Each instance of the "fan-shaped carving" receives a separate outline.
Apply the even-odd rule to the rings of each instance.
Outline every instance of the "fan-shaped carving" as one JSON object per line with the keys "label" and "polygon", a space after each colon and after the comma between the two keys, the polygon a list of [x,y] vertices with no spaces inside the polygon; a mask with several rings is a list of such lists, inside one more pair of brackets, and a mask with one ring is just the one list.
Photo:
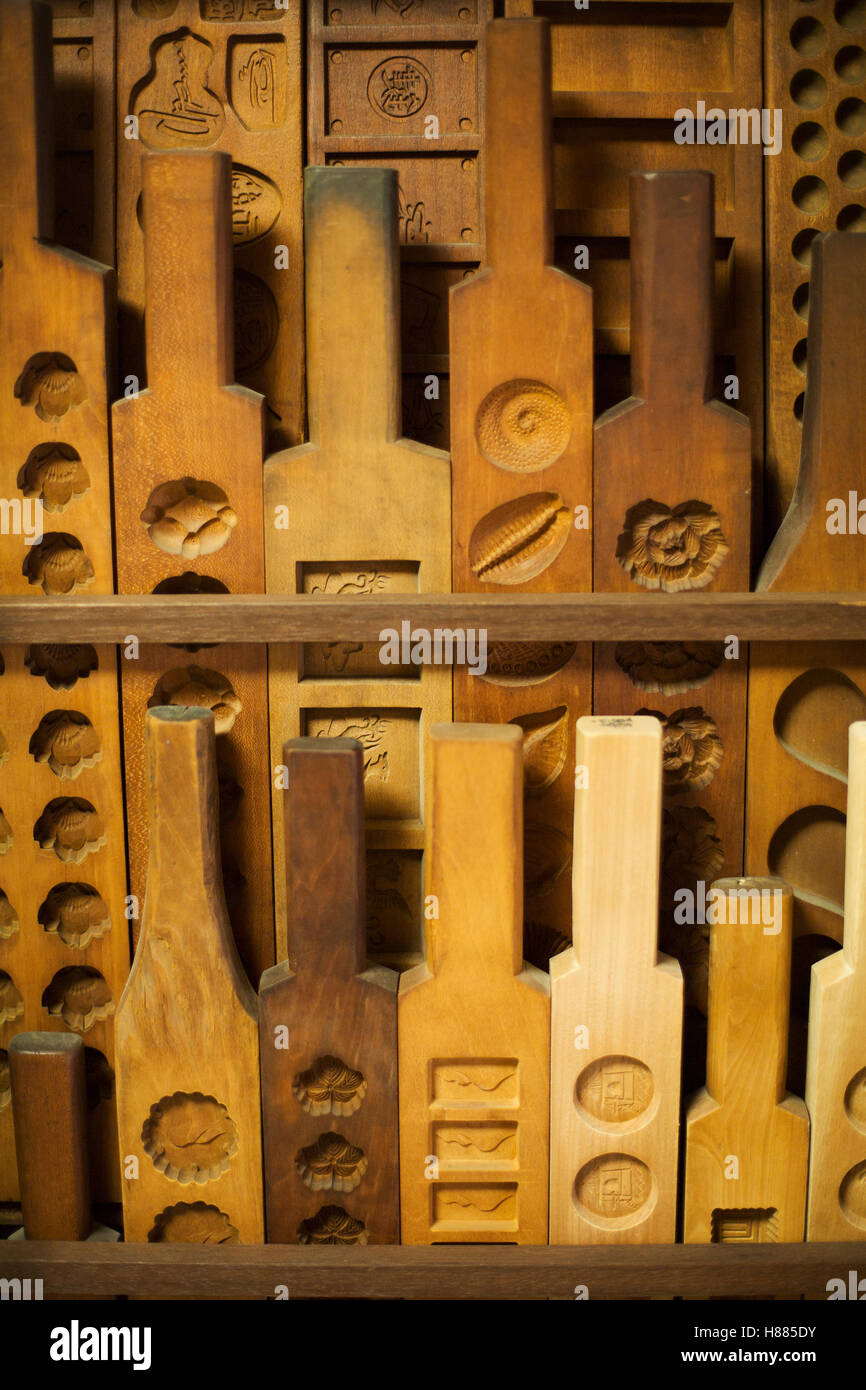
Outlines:
{"label": "fan-shaped carving", "polygon": [[184,477],[161,485],[152,492],[140,517],[148,529],[149,537],[158,548],[168,554],[179,555],[192,559],[218,551],[225,545],[238,519],[224,491],[212,482]]}
{"label": "fan-shaped carving", "polygon": [[239,1233],[231,1223],[229,1217],[216,1206],[199,1201],[192,1203],[181,1202],[166,1208],[156,1216],[154,1225],[146,1237],[149,1243],[196,1243],[216,1245],[240,1243]]}
{"label": "fan-shaped carving", "polygon": [[305,1111],[314,1115],[332,1114],[346,1116],[355,1112],[360,1106],[366,1094],[367,1083],[362,1073],[350,1067],[338,1057],[328,1054],[317,1058],[312,1067],[298,1074],[293,1085],[293,1093]]}
{"label": "fan-shaped carving", "polygon": [[102,750],[98,736],[89,719],[78,711],[70,710],[54,710],[45,714],[30,740],[29,751],[37,763],[46,763],[57,776],[68,779],[76,779],[84,769],[91,767],[102,759]]}
{"label": "fan-shaped carving", "polygon": [[47,512],[60,512],[71,502],[83,496],[90,487],[90,477],[77,451],[67,444],[54,442],[40,445],[33,449],[18,476],[18,485],[26,497],[39,498]]}
{"label": "fan-shaped carving", "polygon": [[149,707],[168,705],[204,707],[213,711],[216,735],[229,732],[242,708],[242,703],[227,678],[217,671],[192,665],[185,667],[172,669],[164,673],[158,682],[148,703]]}
{"label": "fan-shaped carving", "polygon": [[79,679],[88,677],[90,673],[98,668],[98,656],[95,648],[88,644],[65,644],[47,643],[30,645],[24,662],[30,669],[31,675],[44,678],[53,690],[70,690]]}
{"label": "fan-shaped carving", "polygon": [[7,972],[0,970],[0,1024],[10,1022],[21,1015],[24,1010],[24,1002],[11,977]]}
{"label": "fan-shaped carving", "polygon": [[513,499],[495,508],[479,521],[472,532],[469,544],[469,562],[473,573],[481,580],[501,584],[521,584],[538,575],[556,559],[566,542],[571,526],[571,514],[560,495],[553,493],[536,493]]}
{"label": "fan-shaped carving", "polygon": [[15,909],[4,891],[0,888],[0,940],[9,940],[19,929],[19,919]]}
{"label": "fan-shaped carving", "polygon": [[57,884],[51,888],[38,910],[38,920],[45,931],[57,934],[64,943],[72,947],[84,948],[93,940],[100,938],[110,929],[110,915],[103,899],[94,887],[85,883],[70,882]]}
{"label": "fan-shaped carving", "polygon": [[651,590],[673,591],[702,588],[709,584],[728,552],[729,547],[722,533],[719,515],[707,504],[693,499],[671,508],[650,498],[631,507],[625,517],[625,528],[618,538],[616,558],[632,581]]}
{"label": "fan-shaped carving", "polygon": [[664,788],[667,793],[691,792],[704,788],[711,782],[722,760],[723,749],[716,724],[702,707],[688,707],[666,715],[656,710],[642,709],[636,713],[656,717],[663,725],[663,770]]}
{"label": "fan-shaped carving", "polygon": [[568,708],[563,705],[554,709],[516,717],[511,721],[523,730],[524,790],[527,795],[538,794],[551,785],[561,773],[566,761],[568,746]]}
{"label": "fan-shaped carving", "polygon": [[57,595],[70,594],[86,588],[90,585],[94,577],[93,567],[80,542],[71,534],[59,532],[48,532],[41,541],[30,548],[22,566],[22,572],[31,585],[40,585],[46,594]]}
{"label": "fan-shaped carving", "polygon": [[649,693],[679,694],[702,685],[718,668],[724,657],[724,645],[720,642],[637,642],[618,643],[615,648],[615,660],[636,687]]}
{"label": "fan-shaped carving", "polygon": [[200,1183],[217,1178],[228,1169],[231,1157],[236,1153],[238,1144],[237,1128],[224,1107],[214,1097],[196,1093],[178,1092],[163,1098],[152,1106],[142,1131],[142,1145],[157,1170],[164,1173],[167,1178],[183,1183],[193,1182]]}
{"label": "fan-shaped carving", "polygon": [[358,1187],[367,1169],[368,1161],[364,1151],[336,1132],[328,1132],[319,1136],[315,1143],[300,1150],[295,1160],[300,1176],[308,1188],[314,1191],[329,1190],[340,1192],[350,1192]]}
{"label": "fan-shaped carving", "polygon": [[15,383],[14,394],[23,406],[33,406],[39,419],[49,423],[61,418],[72,408],[82,403],[86,397],[84,385],[73,361],[63,354],[55,352],[40,352],[30,359]]}
{"label": "fan-shaped carving", "polygon": [[363,1222],[352,1217],[339,1205],[328,1205],[321,1208],[315,1217],[304,1220],[298,1228],[298,1242],[302,1244],[325,1245],[366,1245],[368,1240],[366,1229]]}
{"label": "fan-shaped carving", "polygon": [[113,1014],[115,1006],[107,983],[99,971],[87,966],[71,966],[58,971],[43,993],[42,1003],[51,1016],[60,1016],[69,1028],[77,1032],[85,1032],[96,1023],[105,1019]]}
{"label": "fan-shaped carving", "polygon": [[41,849],[52,850],[62,862],[79,863],[90,853],[94,853],[104,846],[107,840],[103,823],[92,804],[85,799],[74,797],[54,798],[47,804],[34,828],[34,837]]}

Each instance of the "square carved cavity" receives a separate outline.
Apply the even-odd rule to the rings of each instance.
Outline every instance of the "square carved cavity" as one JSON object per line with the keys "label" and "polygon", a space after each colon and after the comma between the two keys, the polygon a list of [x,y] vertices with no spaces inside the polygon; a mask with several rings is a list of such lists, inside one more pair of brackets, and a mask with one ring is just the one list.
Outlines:
{"label": "square carved cavity", "polygon": [[[418,593],[419,567],[417,562],[401,561],[374,563],[367,561],[307,562],[299,567],[299,593],[334,595],[343,597],[408,593]],[[382,661],[384,643],[340,640],[326,643],[303,644],[301,678],[346,680],[359,678],[402,679],[420,679],[421,666],[411,661],[403,662]]]}
{"label": "square carved cavity", "polygon": [[400,850],[377,849],[368,851],[366,857],[367,877],[366,896],[368,953],[372,959],[396,969],[403,969],[420,962],[424,948],[423,917],[423,856],[420,850]]}
{"label": "square carved cavity", "polygon": [[712,1234],[711,1238],[713,1243],[772,1243],[778,1240],[777,1209],[742,1209],[715,1209],[712,1213]]}
{"label": "square carved cavity", "polygon": [[366,815],[368,820],[419,820],[421,798],[420,779],[421,757],[420,734],[420,709],[372,709],[368,708],[324,709],[301,710],[301,734],[310,737],[330,737],[353,738],[362,744],[363,752]]}

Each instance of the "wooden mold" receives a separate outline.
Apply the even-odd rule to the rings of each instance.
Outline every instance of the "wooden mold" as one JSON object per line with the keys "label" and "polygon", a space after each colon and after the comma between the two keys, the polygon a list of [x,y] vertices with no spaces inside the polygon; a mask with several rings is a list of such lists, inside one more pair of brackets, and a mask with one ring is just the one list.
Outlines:
{"label": "wooden mold", "polygon": [[550,1018],[549,977],[522,959],[521,884],[522,833],[522,756],[520,731],[512,725],[442,725],[432,730],[433,792],[429,877],[432,916],[428,926],[426,961],[401,977],[398,1001],[398,1029],[401,1225],[403,1244],[474,1243],[539,1244],[547,1240]]}
{"label": "wooden mold", "polygon": [[[256,593],[264,588],[262,517],[263,400],[258,394],[233,383],[230,218],[230,162],[227,155],[185,151],[147,155],[143,161],[144,203],[148,229],[146,240],[148,390],[116,402],[112,411],[119,591],[123,593]],[[122,668],[131,885],[136,898],[143,894],[147,860],[144,758],[144,715],[148,705],[196,705],[213,709],[217,738],[223,871],[232,921],[244,965],[253,980],[274,961],[272,890],[268,850],[270,814],[265,648],[246,644],[176,644],[127,649]]]}
{"label": "wooden mold", "polygon": [[714,883],[711,904],[707,1077],[706,1087],[690,1100],[686,1116],[684,1239],[686,1243],[749,1243],[794,1242],[803,1240],[809,1143],[809,1116],[802,1099],[785,1091],[792,921],[792,890],[778,878],[727,878]]}
{"label": "wooden mold", "polygon": [[270,1242],[349,1245],[399,1242],[399,1190],[397,1108],[397,973],[366,962],[363,747],[354,739],[303,738],[287,743],[282,758],[288,770],[286,837],[288,959],[263,974],[259,1000],[267,1234]]}
{"label": "wooden mold", "polygon": [[[631,593],[638,604],[646,593],[749,589],[750,426],[741,414],[711,396],[713,192],[709,173],[662,172],[632,178],[632,396],[600,417],[595,426],[594,589]],[[739,873],[742,866],[746,691],[746,660],[737,643],[635,642],[599,645],[595,655],[593,707],[601,715],[654,714],[664,726],[661,945],[683,964],[688,1002],[705,1011],[707,938],[698,926],[679,927],[673,908],[681,889],[697,895],[719,872]]]}
{"label": "wooden mold", "polygon": [[262,1242],[263,1237],[257,1000],[243,972],[231,932],[220,876],[215,720],[211,710],[166,705],[147,713],[147,766],[149,853],[147,889],[141,933],[129,979],[117,1010],[118,1106],[125,1240],[222,1244]]}
{"label": "wooden mold", "polygon": [[398,175],[397,222],[401,261],[403,410],[405,434],[434,446],[447,448],[453,408],[449,400],[448,317],[450,288],[472,274],[484,255],[484,213],[481,197],[485,142],[483,113],[485,24],[493,15],[493,0],[317,0],[307,7],[308,163],[366,168],[385,164]]}
{"label": "wooden mold", "polygon": [[[458,592],[582,592],[592,587],[592,292],[553,267],[549,39],[546,20],[495,21],[488,27],[486,213],[487,254],[484,272],[451,294],[453,529],[453,587]],[[540,967],[569,940],[571,915],[568,871],[571,858],[575,721],[591,708],[591,652],[588,644],[505,643],[491,643],[484,676],[458,666],[454,674],[455,719],[514,723],[523,733],[525,761],[525,952]]]}
{"label": "wooden mold", "polygon": [[10,1041],[9,1056],[19,1166],[24,1238],[32,1240],[85,1240],[92,1226],[87,1148],[87,1088],[84,1044],[79,1036],[50,1033],[19,1033]]}
{"label": "wooden mold", "polygon": [[[400,437],[398,265],[395,210],[397,178],[393,171],[311,168],[306,175],[308,394],[311,443],[270,457],[265,466],[267,592],[368,596],[449,590],[450,468],[445,453]],[[381,643],[338,642],[275,646],[270,651],[271,760],[277,767],[284,740],[295,737],[354,737],[363,744],[366,809],[369,948],[374,960],[395,966],[418,962],[422,951],[423,847],[431,784],[425,743],[430,723],[451,718],[451,665],[408,662],[409,650],[392,653],[399,659],[386,665]],[[282,796],[274,795],[274,850],[279,956],[286,957]]]}
{"label": "wooden mold", "polygon": [[[91,1088],[90,1130],[93,1190],[97,1201],[116,1201],[119,1188],[113,1096],[113,1013],[129,968],[128,928],[124,913],[126,878],[115,654],[113,647],[46,643],[4,647],[0,664],[0,1061],[5,1071],[8,1041],[17,1031],[71,1030],[85,1039]],[[113,272],[53,244],[50,13],[16,1],[0,6],[0,140],[6,163],[0,201],[0,436],[0,490],[4,508],[0,547],[0,577],[5,594],[53,597],[113,592],[108,426],[108,325],[114,316]],[[0,1200],[14,1200],[18,1191],[9,1086],[0,1087]]]}
{"label": "wooden mold", "polygon": [[231,156],[231,226],[233,257],[234,341],[232,378],[266,396],[266,430],[272,449],[300,442],[304,432],[303,368],[302,115],[301,2],[295,0],[120,0],[118,11],[118,123],[125,138],[118,138],[117,204],[118,273],[121,308],[121,382],[130,374],[145,376],[146,282],[141,152],[177,149],[225,151]]}

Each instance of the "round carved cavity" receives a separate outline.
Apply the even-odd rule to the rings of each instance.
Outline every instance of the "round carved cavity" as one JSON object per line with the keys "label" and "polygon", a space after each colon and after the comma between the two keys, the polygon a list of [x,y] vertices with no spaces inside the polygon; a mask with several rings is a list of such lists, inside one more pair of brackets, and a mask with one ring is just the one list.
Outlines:
{"label": "round carved cavity", "polygon": [[829,668],[806,671],[790,683],[780,697],[774,713],[773,723],[775,735],[786,751],[806,765],[846,783],[848,767],[848,728],[851,723],[866,719],[866,697],[854,683],[841,672]]}
{"label": "round carved cavity", "polygon": [[202,707],[213,711],[216,735],[229,733],[242,709],[242,704],[226,677],[214,670],[191,665],[183,668],[173,668],[161,676],[148,703],[149,708],[166,705],[189,707]]}
{"label": "round carved cavity", "polygon": [[362,1073],[350,1067],[338,1057],[328,1054],[316,1059],[312,1067],[298,1074],[293,1082],[293,1094],[305,1111],[313,1115],[331,1114],[345,1116],[353,1114],[360,1106],[366,1094],[367,1083]]}
{"label": "round carved cavity", "polygon": [[547,568],[562,551],[571,528],[571,513],[558,493],[535,493],[513,499],[495,508],[479,521],[472,532],[469,544],[469,563],[474,574],[482,581],[503,584],[519,584],[530,580]]}
{"label": "round carved cavity", "polygon": [[662,868],[665,884],[677,888],[687,886],[699,879],[708,882],[718,876],[724,862],[724,852],[717,834],[717,825],[713,817],[704,809],[698,806],[680,805],[662,809]]}
{"label": "round carved cavity", "polygon": [[61,353],[44,352],[35,355],[29,360],[15,383],[14,394],[23,406],[33,407],[39,419],[50,424],[61,418],[71,409],[81,404],[87,398],[82,380],[73,361]]}
{"label": "round carved cavity", "polygon": [[9,939],[19,930],[20,924],[17,913],[4,891],[0,888],[0,941]]}
{"label": "round carved cavity", "polygon": [[0,1048],[0,1112],[11,1102],[11,1071],[8,1059],[8,1052],[4,1049]]}
{"label": "round carved cavity", "polygon": [[827,85],[825,79],[816,70],[806,68],[797,72],[792,79],[790,85],[790,93],[793,100],[800,107],[806,109],[813,109],[819,107],[827,97]]}
{"label": "round carved cavity", "polygon": [[866,104],[859,98],[851,97],[845,99],[838,105],[835,115],[836,125],[842,132],[851,137],[866,133]]}
{"label": "round carved cavity", "polygon": [[92,671],[98,669],[98,657],[95,648],[88,644],[65,644],[47,643],[30,645],[24,663],[29,667],[31,675],[44,678],[53,690],[70,690],[79,679],[88,677]]}
{"label": "round carved cavity", "polygon": [[852,84],[862,82],[866,73],[866,52],[860,47],[856,45],[843,46],[837,53],[834,60],[834,67],[837,74],[843,81]]}
{"label": "round carved cavity", "polygon": [[24,1002],[11,977],[6,971],[0,969],[0,1025],[9,1022],[22,1015],[24,1010]]}
{"label": "round carved cavity", "polygon": [[815,122],[804,122],[795,128],[792,138],[792,146],[799,158],[810,162],[818,160],[825,154],[829,144],[829,137],[824,127]]}
{"label": "round carved cavity", "polygon": [[860,150],[850,150],[841,157],[838,163],[837,169],[840,180],[848,187],[857,190],[866,186],[866,156]]}
{"label": "round carved cavity", "polygon": [[800,372],[805,373],[807,364],[807,339],[803,338],[797,342],[792,352],[792,360],[795,366]]}
{"label": "round carved cavity", "polygon": [[796,397],[793,404],[793,414],[798,423],[802,423],[805,405],[805,392],[801,392]]}
{"label": "round carved cavity", "polygon": [[92,941],[105,935],[110,929],[110,914],[104,901],[96,889],[87,883],[68,882],[54,885],[49,891],[38,910],[38,921],[46,932],[57,934],[66,945],[76,948],[84,948]]}
{"label": "round carved cavity", "polygon": [[824,26],[817,20],[811,17],[802,17],[794,23],[790,31],[790,42],[795,51],[803,57],[813,57],[822,52],[827,42],[827,35]]}
{"label": "round carved cavity", "polygon": [[103,823],[90,802],[84,799],[75,797],[54,798],[47,804],[35,825],[33,834],[41,849],[52,850],[61,861],[75,864],[79,863],[90,853],[95,853],[104,846],[107,840]]}
{"label": "round carved cavity", "polygon": [[147,527],[150,540],[163,552],[192,559],[218,551],[226,544],[238,519],[224,491],[213,483],[188,477],[161,484],[151,493],[140,519]]}
{"label": "round carved cavity", "polygon": [[560,671],[573,656],[576,650],[576,643],[563,643],[511,642],[493,642],[488,648],[487,670],[482,679],[490,683],[510,687],[541,683]]}
{"label": "round carved cavity", "polygon": [[403,119],[413,116],[423,108],[427,101],[432,81],[430,74],[424,65],[413,58],[401,55],[387,57],[372,70],[367,85],[367,94],[370,103],[377,112],[389,118]]}
{"label": "round carved cavity", "polygon": [[827,205],[829,198],[829,193],[826,183],[820,178],[814,175],[808,175],[798,180],[794,185],[791,196],[796,207],[805,214],[812,216],[819,214]]}
{"label": "round carved cavity", "polygon": [[[229,594],[229,589],[223,582],[215,578],[192,571],[187,571],[179,575],[169,577],[157,583],[152,592],[156,594]],[[172,643],[167,645],[193,653],[202,649],[216,647],[219,643],[209,642],[189,642],[185,643]]]}
{"label": "round carved cavity", "polygon": [[668,716],[657,710],[640,709],[637,715],[651,715],[659,720],[663,727],[663,775],[665,792],[670,793],[697,791],[709,785],[722,761],[723,748],[716,724],[702,707],[697,706],[676,710]]}
{"label": "round carved cavity", "polygon": [[577,1176],[574,1187],[574,1202],[594,1223],[609,1227],[622,1227],[631,1225],[645,1214],[645,1209],[653,1196],[653,1184],[651,1172],[645,1164],[633,1156],[622,1153],[612,1153],[596,1157],[582,1167]]}
{"label": "round carved cavity", "polygon": [[29,742],[29,752],[37,763],[46,763],[59,778],[76,779],[84,769],[92,767],[102,759],[102,750],[98,736],[89,719],[78,711],[70,710],[53,710],[44,715]]}
{"label": "round carved cavity", "polygon": [[523,947],[524,959],[541,970],[548,971],[551,958],[559,954],[572,944],[571,940],[551,924],[535,919],[524,918]]}
{"label": "round carved cavity", "polygon": [[866,232],[866,207],[859,204],[849,204],[839,211],[836,221],[837,229],[861,234]]}
{"label": "round carved cavity", "polygon": [[281,197],[275,184],[267,177],[254,169],[240,165],[233,165],[231,179],[232,213],[232,233],[235,246],[251,244],[267,234],[277,221],[281,210]]}
{"label": "round carved cavity", "polygon": [[552,891],[556,882],[571,865],[571,840],[554,826],[526,820],[524,827],[524,895],[529,898],[543,897]]}
{"label": "round carved cavity", "polygon": [[805,321],[808,321],[809,307],[809,285],[806,283],[800,285],[796,288],[792,297],[792,306],[796,314]]}
{"label": "round carved cavity", "polygon": [[541,382],[529,379],[517,379],[498,386],[487,395],[479,408],[476,420],[476,436],[479,448],[489,461],[502,468],[518,472],[531,472],[548,466],[559,458],[568,445],[571,429],[570,413],[565,402],[558,393]]}
{"label": "round carved cavity", "polygon": [[279,316],[275,299],[269,288],[260,278],[241,270],[235,270],[234,277],[235,370],[239,376],[256,368],[270,356],[276,343],[279,325]]}
{"label": "round carved cavity", "polygon": [[866,26],[866,0],[837,0],[834,10],[834,15],[839,25],[851,31],[856,31]]}
{"label": "round carved cavity", "polygon": [[166,1208],[156,1216],[154,1225],[147,1237],[148,1243],[194,1243],[218,1245],[240,1243],[239,1232],[232,1225],[228,1216],[217,1207],[200,1201],[192,1203],[181,1202]]}
{"label": "round carved cavity", "polygon": [[87,1102],[88,1109],[95,1109],[101,1102],[113,1100],[115,1092],[115,1082],[114,1073],[104,1054],[97,1049],[85,1046],[85,1078]]}
{"label": "round carved cavity", "polygon": [[842,1180],[839,1191],[839,1203],[849,1222],[866,1231],[866,1160],[851,1168]]}
{"label": "round carved cavity", "polygon": [[769,845],[767,859],[770,874],[785,879],[790,885],[796,898],[841,916],[843,912],[845,848],[845,816],[834,808],[814,805],[795,811],[775,831]]}
{"label": "round carved cavity", "polygon": [[49,443],[40,445],[31,451],[26,463],[19,472],[17,484],[26,497],[39,498],[47,512],[62,512],[69,503],[82,497],[90,487],[90,477],[76,450],[65,443]]}
{"label": "round carved cavity", "polygon": [[616,662],[637,688],[650,693],[678,694],[702,686],[718,668],[725,656],[722,642],[638,642],[617,643],[614,653]]}
{"label": "round carved cavity", "polygon": [[631,1056],[617,1055],[603,1057],[590,1064],[579,1075],[575,1089],[576,1102],[592,1117],[607,1124],[623,1124],[636,1118],[645,1112],[652,1100],[654,1089],[652,1073],[646,1065]]}
{"label": "round carved cavity", "polygon": [[791,248],[794,258],[802,265],[809,266],[811,262],[812,243],[819,234],[818,229],[806,228],[796,234],[792,242]]}
{"label": "round carved cavity", "polygon": [[69,1028],[77,1032],[86,1032],[95,1024],[113,1015],[115,1005],[106,981],[100,972],[88,966],[72,966],[59,970],[43,993],[42,1004],[51,1016],[60,1016]]}
{"label": "round carved cavity", "polygon": [[535,795],[545,790],[559,777],[565,764],[568,750],[568,708],[563,705],[550,710],[519,716],[510,721],[520,727],[523,733],[524,791],[526,795]]}
{"label": "round carved cavity", "polygon": [[22,566],[22,572],[31,585],[41,585],[44,593],[54,595],[70,594],[86,588],[90,585],[94,577],[93,567],[80,542],[71,534],[60,532],[47,532],[41,541],[30,548]]}
{"label": "round carved cavity", "polygon": [[11,827],[5,817],[1,806],[0,809],[0,854],[4,854],[12,847],[14,840],[14,836]]}
{"label": "round carved cavity", "polygon": [[859,1070],[851,1079],[845,1091],[844,1104],[849,1119],[854,1126],[866,1134],[866,1067]]}
{"label": "round carved cavity", "polygon": [[237,1152],[238,1140],[236,1127],[224,1107],[214,1097],[196,1093],[178,1092],[162,1099],[151,1107],[149,1116],[143,1126],[141,1139],[144,1150],[152,1160],[155,1168],[168,1178],[183,1183],[203,1183],[217,1178],[228,1169],[231,1157]]}
{"label": "round carved cavity", "polygon": [[347,1193],[353,1191],[359,1186],[368,1166],[368,1161],[364,1151],[336,1132],[328,1132],[319,1136],[315,1143],[300,1150],[295,1160],[299,1175],[307,1187],[313,1191],[328,1190]]}
{"label": "round carved cavity", "polygon": [[340,1205],[328,1205],[322,1207],[315,1217],[302,1221],[298,1228],[298,1243],[317,1245],[366,1245],[368,1240],[366,1229],[363,1222],[352,1217]]}
{"label": "round carved cavity", "polygon": [[647,498],[629,509],[626,514],[623,532],[618,537],[616,555],[619,564],[634,583],[651,590],[678,591],[707,587],[728,553],[728,545],[722,533],[720,519],[714,509],[704,502],[693,500],[681,503],[674,508]]}

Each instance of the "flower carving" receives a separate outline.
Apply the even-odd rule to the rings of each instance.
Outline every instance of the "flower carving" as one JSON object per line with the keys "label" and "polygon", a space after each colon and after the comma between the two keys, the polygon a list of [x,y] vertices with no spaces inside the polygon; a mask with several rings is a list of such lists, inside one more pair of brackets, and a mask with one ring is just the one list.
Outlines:
{"label": "flower carving", "polygon": [[700,806],[678,805],[662,811],[662,862],[665,887],[673,890],[690,885],[700,879],[709,882],[718,875],[724,862],[724,852],[717,834],[717,825],[713,817]]}
{"label": "flower carving", "polygon": [[11,938],[19,929],[19,919],[15,909],[4,891],[0,888],[0,941]]}
{"label": "flower carving", "polygon": [[31,357],[15,384],[14,394],[23,406],[33,406],[38,418],[48,423],[60,418],[70,409],[82,403],[86,396],[84,385],[74,363],[65,355],[54,352],[43,352]]}
{"label": "flower carving", "polygon": [[49,891],[38,910],[37,919],[46,932],[57,934],[66,945],[79,948],[87,946],[89,942],[102,936],[110,929],[110,915],[103,899],[96,889],[85,883],[68,882],[54,885]]}
{"label": "flower carving", "polygon": [[88,644],[67,644],[46,643],[30,645],[25,661],[33,676],[44,677],[53,690],[70,690],[80,678],[85,678],[98,667],[98,658],[95,648]]}
{"label": "flower carving", "polygon": [[74,779],[85,769],[91,767],[102,759],[102,749],[96,731],[87,716],[73,710],[53,710],[44,715],[38,727],[30,739],[29,752],[37,763],[46,763],[59,778]]}
{"label": "flower carving", "polygon": [[680,503],[672,509],[663,503],[647,499],[630,508],[625,517],[625,528],[618,538],[616,558],[628,576],[636,583],[648,589],[673,591],[706,587],[727,554],[729,547],[722,533],[719,516],[708,504],[695,500]]}
{"label": "flower carving", "polygon": [[228,1216],[216,1206],[199,1201],[192,1203],[181,1202],[166,1208],[156,1216],[153,1228],[148,1233],[147,1240],[151,1243],[196,1243],[216,1245],[240,1243],[239,1231],[231,1224]]}
{"label": "flower carving", "polygon": [[162,675],[149,702],[149,707],[172,705],[210,709],[214,715],[215,733],[219,735],[229,732],[242,708],[242,703],[225,676],[214,670],[191,665],[187,667],[172,669]]}
{"label": "flower carving", "polygon": [[656,717],[663,725],[663,767],[664,787],[667,794],[700,790],[711,782],[721,762],[724,749],[715,723],[702,707],[689,707],[678,710],[667,716],[657,710],[641,709],[637,714]]}
{"label": "flower carving", "polygon": [[367,1083],[362,1073],[350,1067],[339,1058],[329,1054],[318,1058],[311,1068],[298,1074],[293,1085],[293,1093],[305,1111],[314,1115],[332,1114],[345,1116],[354,1113],[360,1106],[366,1093]]}
{"label": "flower carving", "polygon": [[42,1003],[51,1016],[60,1016],[71,1030],[85,1032],[98,1021],[104,1020],[113,1014],[115,1006],[106,979],[95,969],[84,966],[71,966],[59,970],[43,994]]}
{"label": "flower carving", "polygon": [[141,517],[154,544],[165,553],[192,558],[216,552],[224,546],[239,519],[223,490],[211,482],[185,477],[162,485],[151,494]]}
{"label": "flower carving", "polygon": [[94,853],[104,846],[107,839],[103,823],[92,804],[85,799],[73,797],[54,798],[45,808],[34,827],[34,837],[41,849],[52,850],[62,862],[80,863],[88,853]]}
{"label": "flower carving", "polygon": [[33,450],[19,475],[18,484],[26,497],[40,498],[47,512],[61,512],[70,502],[83,496],[90,487],[90,477],[76,450],[70,446],[60,443],[42,444]]}
{"label": "flower carving", "polygon": [[301,1149],[295,1160],[300,1176],[308,1188],[314,1191],[329,1189],[340,1192],[350,1192],[358,1187],[367,1169],[368,1161],[364,1151],[336,1132],[329,1132],[319,1136],[314,1144]]}
{"label": "flower carving", "polygon": [[94,569],[81,544],[74,536],[60,532],[46,533],[42,541],[31,548],[21,569],[31,585],[41,585],[44,593],[59,595],[70,594],[87,587],[94,579]]}
{"label": "flower carving", "polygon": [[328,1205],[321,1208],[316,1216],[303,1221],[298,1228],[298,1242],[302,1244],[359,1245],[367,1245],[367,1233],[363,1222],[352,1217],[339,1205]]}

